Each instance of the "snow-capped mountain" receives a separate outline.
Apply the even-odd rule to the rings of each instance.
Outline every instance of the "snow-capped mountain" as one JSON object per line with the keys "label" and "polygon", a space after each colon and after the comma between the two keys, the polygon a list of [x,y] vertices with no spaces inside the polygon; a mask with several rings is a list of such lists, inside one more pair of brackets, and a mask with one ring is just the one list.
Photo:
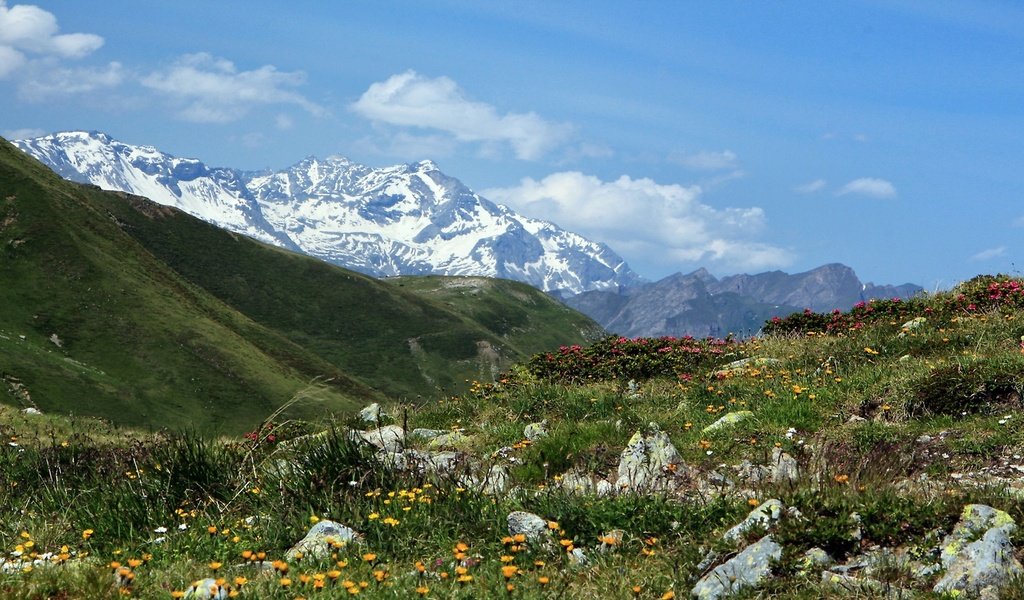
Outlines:
{"label": "snow-capped mountain", "polygon": [[531,219],[477,195],[458,180],[444,174],[430,161],[377,169],[357,164],[341,157],[307,158],[283,171],[251,173],[228,168],[209,168],[197,159],[172,157],[152,147],[125,144],[99,132],[67,132],[12,142],[66,178],[143,196],[159,203],[175,207],[218,226],[375,276],[434,274],[487,276],[521,280],[544,290],[570,295],[589,290],[615,289],[639,283],[640,279],[612,249],[545,221]]}

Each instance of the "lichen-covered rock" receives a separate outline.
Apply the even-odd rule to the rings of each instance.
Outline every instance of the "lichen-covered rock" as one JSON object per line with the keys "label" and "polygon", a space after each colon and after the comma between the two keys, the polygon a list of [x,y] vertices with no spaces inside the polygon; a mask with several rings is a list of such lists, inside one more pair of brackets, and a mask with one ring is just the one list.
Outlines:
{"label": "lichen-covered rock", "polygon": [[748,410],[736,411],[727,413],[711,424],[705,427],[702,431],[704,433],[711,433],[734,425],[753,416],[753,412]]}
{"label": "lichen-covered rock", "polygon": [[548,424],[547,420],[543,420],[543,421],[526,425],[524,429],[524,438],[532,442],[548,436],[549,434],[547,428]]}
{"label": "lichen-covered rock", "polygon": [[666,434],[653,423],[649,425],[650,433],[645,436],[638,430],[628,442],[621,454],[619,463],[617,485],[621,491],[646,492],[672,489],[675,478],[689,472],[681,456]]}
{"label": "lichen-covered rock", "polygon": [[528,542],[538,542],[548,539],[549,532],[548,525],[548,521],[535,514],[523,511],[514,511],[507,516],[507,522],[509,534],[513,536],[520,534],[524,534]]}
{"label": "lichen-covered rock", "polygon": [[441,430],[421,428],[415,428],[409,433],[409,437],[413,438],[417,438],[425,440],[429,440],[448,433],[446,430]]}
{"label": "lichen-covered rock", "polygon": [[747,532],[760,528],[764,531],[780,519],[783,511],[783,505],[779,499],[771,499],[766,501],[751,511],[743,521],[726,531],[723,535],[724,540],[730,542],[740,542]]}
{"label": "lichen-covered rock", "polygon": [[428,449],[449,449],[464,450],[468,448],[472,440],[471,436],[469,436],[459,431],[450,431],[430,439],[427,445]]}
{"label": "lichen-covered rock", "polygon": [[305,560],[319,560],[327,557],[337,547],[358,541],[359,534],[347,526],[328,520],[322,520],[311,527],[306,536],[287,551],[286,555],[289,560],[295,560],[301,557]]}
{"label": "lichen-covered rock", "polygon": [[933,588],[936,593],[996,594],[1012,577],[1024,574],[1024,569],[1015,557],[1010,538],[1016,529],[1015,521],[1006,512],[984,505],[972,504],[965,507],[955,528],[943,541],[940,558],[946,572]]}
{"label": "lichen-covered rock", "polygon": [[486,495],[500,495],[506,492],[510,485],[510,476],[507,470],[503,467],[499,465],[491,465],[487,472],[477,475],[470,475],[461,480],[462,485],[472,489],[475,489]]}
{"label": "lichen-covered rock", "polygon": [[770,576],[772,564],[780,560],[782,555],[782,547],[769,536],[765,536],[755,543],[748,546],[733,558],[716,568],[699,580],[691,591],[691,595],[701,600],[716,600],[730,596],[748,588],[757,586]]}
{"label": "lichen-covered rock", "polygon": [[836,562],[824,549],[818,547],[814,547],[807,550],[803,555],[798,563],[799,570],[803,573],[807,573],[817,569],[828,567]]}

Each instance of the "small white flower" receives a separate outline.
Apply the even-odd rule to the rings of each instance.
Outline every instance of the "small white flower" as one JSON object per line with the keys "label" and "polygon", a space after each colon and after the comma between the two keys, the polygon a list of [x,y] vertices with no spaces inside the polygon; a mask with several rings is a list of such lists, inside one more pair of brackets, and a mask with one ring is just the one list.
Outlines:
{"label": "small white flower", "polygon": [[19,444],[16,442],[8,442],[8,445],[11,447],[19,447]]}
{"label": "small white flower", "polygon": [[181,523],[178,527],[179,530],[183,531],[188,529],[188,525],[185,523]]}
{"label": "small white flower", "polygon": [[706,455],[711,456],[713,453],[713,451],[711,450],[707,450],[706,453]]}
{"label": "small white flower", "polygon": [[161,544],[165,542],[167,537],[161,536],[157,538],[155,538],[152,542],[152,543],[157,544]]}
{"label": "small white flower", "polygon": [[356,480],[352,480],[348,482],[348,484],[350,487],[354,487],[358,485],[358,483]]}
{"label": "small white flower", "polygon": [[154,532],[160,534],[166,533],[168,531],[168,527],[161,526],[154,529]]}
{"label": "small white flower", "polygon": [[998,424],[1003,425],[1005,425],[1006,424],[1008,420],[1005,418],[998,420]]}

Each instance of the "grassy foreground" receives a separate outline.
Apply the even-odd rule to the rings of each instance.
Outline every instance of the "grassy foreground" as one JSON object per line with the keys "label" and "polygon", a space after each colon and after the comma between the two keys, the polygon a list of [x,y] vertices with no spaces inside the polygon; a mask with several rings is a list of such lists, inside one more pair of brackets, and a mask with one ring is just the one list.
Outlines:
{"label": "grassy foreground", "polygon": [[[820,570],[802,571],[801,556],[815,546],[841,561],[884,548],[927,561],[968,502],[990,504],[1024,524],[1024,495],[1018,485],[1024,452],[1024,416],[1019,412],[1024,379],[1024,294],[1019,280],[1002,277],[975,279],[952,292],[904,302],[882,301],[831,315],[799,314],[771,325],[767,337],[745,341],[608,339],[588,347],[564,347],[513,369],[496,384],[475,384],[470,393],[424,404],[386,407],[391,422],[404,426],[461,431],[457,449],[485,464],[504,462],[517,489],[489,496],[466,484],[459,470],[423,476],[389,470],[371,450],[350,440],[347,423],[281,422],[237,438],[210,438],[188,433],[142,434],[87,420],[0,410],[0,547],[7,562],[0,576],[0,596],[8,598],[182,598],[202,578],[221,579],[219,593],[246,598],[338,598],[358,594],[376,598],[687,598],[708,550],[726,551],[719,536],[764,499],[776,498],[805,517],[780,521],[773,535],[786,548],[771,580],[740,598],[873,598],[880,592],[836,590],[821,582]],[[560,486],[563,474],[574,470],[614,481],[619,456],[631,434],[653,422],[666,432],[697,477],[670,493],[574,495]],[[762,465],[775,447],[796,456],[801,472],[797,482],[713,486],[713,471],[732,479],[743,460]],[[285,552],[322,518],[344,523],[362,534],[361,542],[337,545],[324,559],[288,557]],[[505,517],[513,510],[530,511],[550,521],[551,545],[529,544],[509,536]],[[915,598],[934,598],[929,585],[895,563],[872,577]],[[729,428],[702,431],[725,414],[743,409],[753,414]],[[549,435],[527,443],[523,426],[546,419]],[[1024,598],[1024,583],[1013,582],[1000,597]],[[582,547],[590,562],[578,565],[568,550]],[[745,367],[722,371],[723,364],[754,357]],[[1019,529],[1013,545],[1024,547]],[[858,517],[860,535],[850,534]]]}

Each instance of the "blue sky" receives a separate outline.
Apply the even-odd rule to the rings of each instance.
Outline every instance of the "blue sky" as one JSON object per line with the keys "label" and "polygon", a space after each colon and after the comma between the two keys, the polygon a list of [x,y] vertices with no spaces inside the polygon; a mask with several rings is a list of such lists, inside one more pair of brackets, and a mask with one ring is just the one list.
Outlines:
{"label": "blue sky", "polygon": [[149,144],[171,154],[196,157],[213,166],[282,169],[309,155],[341,154],[374,167],[429,158],[485,196],[608,244],[650,279],[703,267],[719,275],[780,269],[797,273],[831,261],[851,265],[865,281],[946,287],[979,273],[1020,273],[1024,208],[1024,7],[1017,3],[976,1],[684,2],[462,2],[458,1],[246,2],[0,1],[0,135],[20,137],[71,129],[100,130],[128,143]]}

